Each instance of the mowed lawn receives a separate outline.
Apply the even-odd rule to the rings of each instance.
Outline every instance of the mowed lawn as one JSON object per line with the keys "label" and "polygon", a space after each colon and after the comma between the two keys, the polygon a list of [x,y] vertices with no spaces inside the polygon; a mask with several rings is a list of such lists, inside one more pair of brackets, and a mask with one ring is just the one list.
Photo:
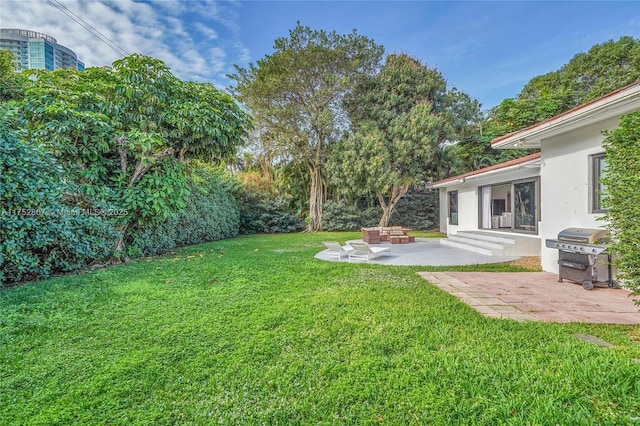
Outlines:
{"label": "mowed lawn", "polygon": [[[405,267],[325,262],[313,258],[325,240],[346,241],[358,234],[316,234],[248,236],[187,248],[163,257],[139,260],[132,264],[0,290],[0,424],[15,425],[131,425],[208,424],[395,425],[498,425],[605,425],[640,424],[640,363],[640,328],[631,326],[525,323],[487,318],[419,277],[416,271],[447,268]],[[616,345],[605,349],[572,337],[573,332],[591,334]],[[518,270],[504,265],[475,266],[475,270]]]}

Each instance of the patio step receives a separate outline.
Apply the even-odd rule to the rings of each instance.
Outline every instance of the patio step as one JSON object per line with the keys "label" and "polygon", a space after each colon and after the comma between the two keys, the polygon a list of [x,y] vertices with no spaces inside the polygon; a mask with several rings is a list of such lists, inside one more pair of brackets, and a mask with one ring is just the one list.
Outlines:
{"label": "patio step", "polygon": [[504,247],[502,244],[481,240],[474,238],[468,238],[464,236],[453,235],[441,240],[441,244],[452,247],[454,247],[490,256],[497,256],[502,254]]}
{"label": "patio step", "polygon": [[455,235],[469,239],[474,239],[483,241],[487,241],[497,243],[504,245],[516,245],[516,239],[512,237],[503,235],[492,234],[480,231],[460,231]]}
{"label": "patio step", "polygon": [[466,230],[464,231],[458,231],[456,235],[451,235],[447,238],[440,241],[442,244],[468,250],[478,253],[493,256],[540,256],[540,240],[538,236],[527,236],[521,235],[491,232],[479,230]]}

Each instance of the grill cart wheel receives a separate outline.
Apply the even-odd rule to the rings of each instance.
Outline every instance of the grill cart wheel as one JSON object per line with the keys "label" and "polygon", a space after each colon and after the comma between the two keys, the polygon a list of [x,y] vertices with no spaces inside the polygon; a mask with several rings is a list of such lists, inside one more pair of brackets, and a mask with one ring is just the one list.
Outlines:
{"label": "grill cart wheel", "polygon": [[594,287],[594,285],[592,281],[590,281],[586,280],[582,282],[582,285],[585,290],[592,290]]}
{"label": "grill cart wheel", "polygon": [[617,281],[612,279],[608,282],[608,286],[611,288],[618,289],[622,288],[621,287]]}

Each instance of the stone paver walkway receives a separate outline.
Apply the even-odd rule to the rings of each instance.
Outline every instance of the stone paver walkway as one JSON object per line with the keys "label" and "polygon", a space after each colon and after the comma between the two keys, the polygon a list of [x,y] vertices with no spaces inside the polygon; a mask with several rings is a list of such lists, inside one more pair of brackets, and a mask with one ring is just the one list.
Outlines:
{"label": "stone paver walkway", "polygon": [[431,283],[455,296],[485,316],[497,318],[507,318],[519,321],[540,321],[564,323],[574,322],[620,324],[640,324],[640,306],[634,304],[629,291],[624,289],[614,289],[598,286],[592,291],[584,290],[581,285],[567,281],[558,284],[556,274],[542,272],[520,273],[450,272],[424,272],[419,274]]}

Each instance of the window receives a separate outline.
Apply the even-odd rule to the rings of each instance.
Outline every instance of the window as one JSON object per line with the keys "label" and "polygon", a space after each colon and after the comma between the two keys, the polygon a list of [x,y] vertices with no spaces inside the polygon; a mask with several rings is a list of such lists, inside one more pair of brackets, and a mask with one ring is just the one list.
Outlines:
{"label": "window", "polygon": [[458,191],[452,191],[448,193],[449,210],[448,214],[449,220],[449,224],[454,225],[458,225]]}
{"label": "window", "polygon": [[591,180],[590,185],[591,213],[602,213],[607,211],[603,206],[603,200],[606,196],[606,188],[600,181],[601,177],[605,176],[607,164],[605,154],[601,153],[596,155],[591,156]]}

